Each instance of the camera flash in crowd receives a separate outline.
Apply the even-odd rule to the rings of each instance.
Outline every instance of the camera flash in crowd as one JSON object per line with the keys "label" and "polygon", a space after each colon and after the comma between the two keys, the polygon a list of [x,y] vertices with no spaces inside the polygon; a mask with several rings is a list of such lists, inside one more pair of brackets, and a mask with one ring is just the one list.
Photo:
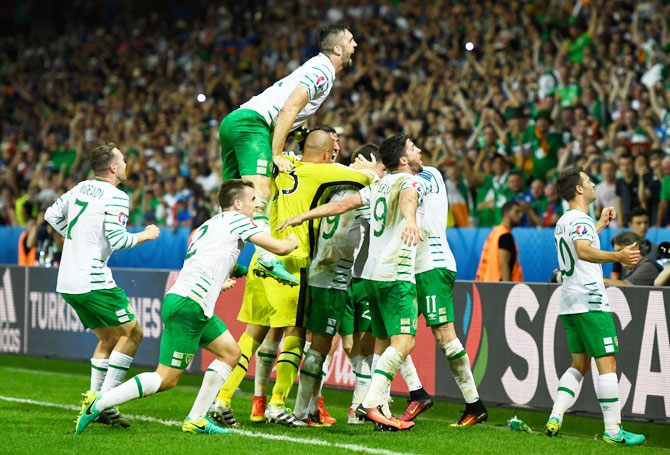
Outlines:
{"label": "camera flash in crowd", "polygon": [[471,42],[467,42],[465,45],[465,49],[468,51],[472,51],[474,48],[474,44]]}
{"label": "camera flash in crowd", "polygon": [[197,95],[197,101],[201,103],[205,102],[206,100],[206,95],[201,93]]}

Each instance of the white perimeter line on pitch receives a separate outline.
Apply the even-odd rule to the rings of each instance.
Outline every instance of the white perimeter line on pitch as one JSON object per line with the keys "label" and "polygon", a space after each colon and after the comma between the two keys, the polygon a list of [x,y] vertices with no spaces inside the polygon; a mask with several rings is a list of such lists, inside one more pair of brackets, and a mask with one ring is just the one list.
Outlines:
{"label": "white perimeter line on pitch", "polygon": [[[260,433],[236,429],[230,429],[234,434],[251,437],[305,444],[321,446],[335,447],[352,451],[364,452],[377,455],[412,455],[407,453],[394,452],[389,450],[372,448],[358,445],[338,443],[306,438],[297,438],[288,436]],[[76,411],[81,411],[81,406],[44,402],[20,398],[0,396],[0,400],[39,406],[52,407]],[[138,415],[124,414],[125,417],[137,420],[161,424],[169,426],[181,426],[184,422],[178,421],[164,420],[148,416]]]}

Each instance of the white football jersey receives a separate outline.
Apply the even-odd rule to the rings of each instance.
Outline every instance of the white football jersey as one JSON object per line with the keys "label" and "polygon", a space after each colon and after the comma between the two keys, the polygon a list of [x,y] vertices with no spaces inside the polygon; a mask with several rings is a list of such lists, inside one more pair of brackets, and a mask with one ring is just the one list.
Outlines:
{"label": "white football jersey", "polygon": [[370,231],[369,227],[370,213],[369,207],[363,206],[356,209],[357,215],[360,219],[361,223],[359,227],[360,233],[360,237],[359,244],[354,253],[354,264],[352,270],[352,278],[361,278],[367,257],[369,248],[369,236]]}
{"label": "white football jersey", "polygon": [[225,211],[213,217],[201,225],[193,235],[192,241],[188,249],[183,266],[175,282],[167,294],[174,294],[191,299],[201,306],[206,317],[211,318],[213,314],[216,301],[226,280],[230,275],[236,263],[241,250],[250,236],[263,232],[261,228],[255,225],[250,218],[235,211]]}
{"label": "white football jersey", "polygon": [[591,311],[611,311],[604,285],[602,267],[600,263],[593,263],[579,259],[575,248],[574,241],[579,240],[589,240],[593,248],[600,248],[600,241],[592,218],[580,210],[572,209],[565,212],[558,221],[555,228],[555,240],[560,271],[562,275],[563,282],[560,300],[560,314],[573,314]]}
{"label": "white football jersey", "polygon": [[[315,287],[337,289],[346,291],[351,277],[354,255],[360,244],[361,236],[361,224],[363,217],[360,211],[354,210],[343,214],[321,219],[315,255],[310,264],[308,275],[308,284]],[[357,190],[343,189],[331,195],[329,202],[335,202],[356,194]]]}
{"label": "white football jersey", "polygon": [[414,282],[416,246],[408,247],[402,241],[401,236],[404,220],[400,211],[400,196],[402,191],[408,188],[413,188],[418,194],[417,225],[421,226],[424,209],[422,202],[427,191],[425,181],[407,173],[392,173],[360,191],[363,205],[370,207],[370,241],[367,258],[361,277],[368,280],[381,281],[394,281],[398,280]]}
{"label": "white football jersey", "polygon": [[423,171],[416,176],[425,180],[428,186],[428,190],[423,200],[424,212],[423,220],[420,226],[424,240],[417,245],[416,274],[439,268],[445,268],[456,273],[456,261],[448,243],[446,235],[448,208],[448,201],[445,183],[442,174],[434,167],[424,166]]}
{"label": "white football jersey", "polygon": [[108,289],[116,287],[111,271],[107,265],[108,258],[115,249],[131,248],[137,244],[136,236],[127,232],[126,228],[129,212],[129,196],[107,181],[96,179],[81,182],[58,199],[45,213],[45,220],[60,234],[65,238],[60,266],[58,271],[57,292],[71,294],[83,294],[93,290]]}
{"label": "white football jersey", "polygon": [[335,69],[329,57],[321,53],[306,62],[290,74],[240,106],[240,108],[253,110],[262,116],[272,129],[275,125],[278,117],[285,104],[297,86],[301,84],[307,88],[309,95],[309,101],[298,114],[291,128],[292,131],[303,125],[317,111],[332,89],[335,79]]}

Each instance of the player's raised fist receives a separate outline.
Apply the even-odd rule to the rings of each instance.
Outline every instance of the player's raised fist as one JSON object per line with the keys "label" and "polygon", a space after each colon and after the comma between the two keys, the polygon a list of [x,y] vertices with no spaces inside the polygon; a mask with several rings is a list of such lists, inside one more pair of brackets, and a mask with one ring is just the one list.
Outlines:
{"label": "player's raised fist", "polygon": [[160,233],[160,229],[155,225],[152,224],[145,227],[144,233],[146,234],[147,238],[147,240],[153,240],[159,237]]}

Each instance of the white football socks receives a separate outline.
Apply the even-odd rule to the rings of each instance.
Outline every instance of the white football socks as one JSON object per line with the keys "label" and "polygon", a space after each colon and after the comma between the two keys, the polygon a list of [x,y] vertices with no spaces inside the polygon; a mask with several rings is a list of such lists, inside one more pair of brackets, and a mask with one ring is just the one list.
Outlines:
{"label": "white football socks", "polygon": [[256,368],[254,382],[254,396],[266,396],[267,391],[267,387],[277,355],[277,352],[279,341],[270,339],[266,337],[256,353]]}
{"label": "white football socks", "polygon": [[404,360],[402,353],[396,348],[389,346],[380,357],[373,374],[368,393],[362,403],[364,408],[371,408],[379,406],[382,402],[383,397],[387,394],[389,386],[392,380],[397,373]]}
{"label": "white football socks", "polygon": [[355,381],[351,407],[355,410],[362,402],[368,392],[371,379],[371,371],[372,355],[368,356],[361,356],[354,356],[354,361],[356,361],[355,376],[356,376]]}
{"label": "white football socks", "polygon": [[108,369],[103,383],[101,387],[101,391],[104,392],[108,391],[121,384],[127,372],[133,361],[133,357],[114,350],[110,355],[108,362]]}
{"label": "white football socks", "polygon": [[324,362],[324,356],[316,351],[310,349],[305,355],[300,371],[300,377],[294,412],[295,417],[300,420],[304,420],[310,411],[310,404],[312,397],[317,395],[322,379],[322,366]]}
{"label": "white football socks", "polygon": [[91,367],[90,390],[97,392],[100,392],[103,383],[108,370],[108,359],[101,359],[91,358],[90,361]]}
{"label": "white football socks", "polygon": [[215,358],[208,367],[204,375],[201,387],[191,410],[187,416],[195,421],[203,419],[207,412],[210,406],[214,401],[221,387],[232,371],[234,367]]}
{"label": "white football socks", "polygon": [[606,432],[613,436],[618,434],[621,421],[620,408],[620,404],[618,394],[618,382],[616,372],[599,375],[598,379],[597,396],[603,415]]}
{"label": "white football socks", "polygon": [[556,398],[553,405],[550,417],[558,419],[559,423],[562,424],[564,413],[568,410],[575,400],[576,394],[579,389],[583,376],[577,369],[570,367],[565,372],[560,379]]}
{"label": "white football socks", "polygon": [[[265,232],[267,233],[271,233],[269,218],[269,200],[265,198],[256,195],[255,200],[257,204],[257,207],[253,214],[253,222]],[[255,245],[255,249],[259,259],[263,260],[265,262],[269,262],[275,259],[275,255],[261,247]]]}
{"label": "white football socks", "polygon": [[162,380],[161,376],[155,372],[149,373],[142,373],[134,377],[111,390],[102,393],[101,397],[96,404],[96,408],[101,411],[130,401],[139,398],[145,397],[156,393],[160,387]]}
{"label": "white football socks", "polygon": [[412,360],[411,355],[408,355],[403,363],[400,368],[400,372],[402,376],[405,381],[410,392],[418,390],[422,388],[422,384]]}
{"label": "white football socks", "polygon": [[479,399],[478,391],[474,380],[470,366],[469,358],[459,339],[455,338],[444,346],[444,353],[449,363],[452,373],[457,384],[460,389],[466,403],[469,404],[477,402]]}
{"label": "white football socks", "polygon": [[332,358],[331,354],[327,355],[323,363],[322,368],[322,379],[318,392],[316,396],[318,397],[322,396],[322,392],[323,386],[326,380],[332,359]]}

